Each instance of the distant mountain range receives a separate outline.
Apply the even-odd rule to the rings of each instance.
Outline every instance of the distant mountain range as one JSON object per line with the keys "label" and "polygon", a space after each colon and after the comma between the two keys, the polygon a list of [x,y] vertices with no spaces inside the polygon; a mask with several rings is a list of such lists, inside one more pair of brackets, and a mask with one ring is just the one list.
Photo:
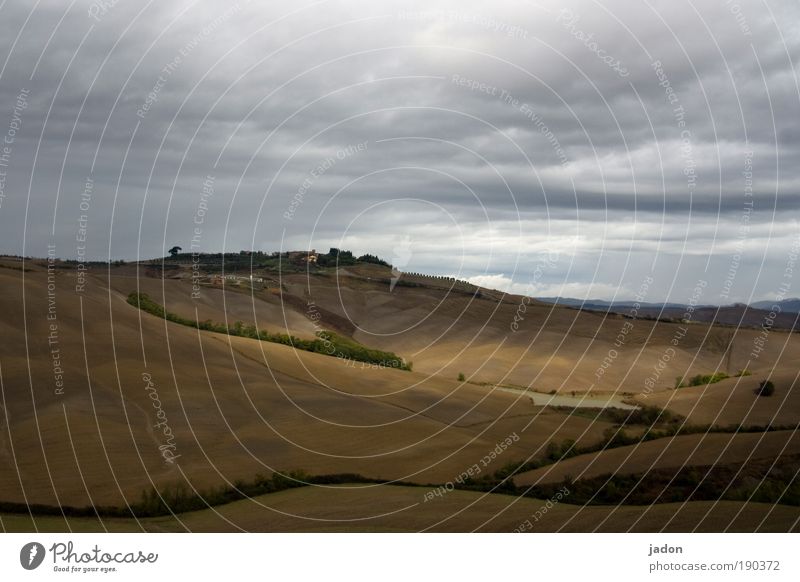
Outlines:
{"label": "distant mountain range", "polygon": [[[791,298],[777,302],[780,307],[782,312],[796,313],[800,313],[800,298]],[[772,301],[758,301],[750,304],[750,306],[759,309],[770,310],[776,302]]]}
{"label": "distant mountain range", "polygon": [[[614,309],[629,308],[637,303],[633,301],[610,301],[598,299],[589,299],[585,300],[573,298],[557,297],[536,297],[541,302],[577,307],[581,307],[585,309],[600,309],[605,310],[610,307]],[[780,307],[782,312],[800,313],[800,298],[791,298],[777,302],[768,300],[758,301],[749,304],[750,308],[765,310],[769,310],[777,303]],[[639,302],[642,307],[659,309],[663,308],[678,309],[684,309],[689,305],[678,303],[669,303]],[[695,306],[699,308],[716,308],[718,305],[707,304]],[[733,304],[725,307],[732,307],[744,304]]]}
{"label": "distant mountain range", "polygon": [[[709,305],[696,305],[690,319],[701,322],[712,322],[729,325],[748,326],[762,326],[767,319],[773,306],[777,304],[781,310],[773,319],[774,328],[800,330],[800,298],[792,298],[779,301],[760,301],[747,305],[741,303],[723,306]],[[548,297],[539,297],[538,301],[584,310],[631,315],[631,308],[637,302],[631,301],[609,301],[597,299],[584,300],[572,298]],[[640,318],[677,320],[684,319],[688,305],[676,303],[655,303],[641,302],[636,314]]]}

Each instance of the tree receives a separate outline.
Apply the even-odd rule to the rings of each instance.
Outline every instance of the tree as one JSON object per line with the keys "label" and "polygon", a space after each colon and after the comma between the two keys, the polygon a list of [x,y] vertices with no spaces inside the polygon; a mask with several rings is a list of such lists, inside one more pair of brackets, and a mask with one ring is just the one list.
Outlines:
{"label": "tree", "polygon": [[374,255],[368,253],[358,257],[356,261],[361,262],[376,264],[384,266],[391,266],[387,262]]}
{"label": "tree", "polygon": [[773,395],[774,391],[774,384],[768,380],[764,380],[759,383],[758,389],[757,387],[754,392],[759,396],[769,397]]}
{"label": "tree", "polygon": [[458,381],[460,382],[464,382],[465,380],[465,376],[463,373],[459,373],[458,376]]}
{"label": "tree", "polygon": [[356,264],[356,259],[353,255],[351,251],[345,250],[340,249],[336,257],[336,262],[340,265],[344,266]]}
{"label": "tree", "polygon": [[173,246],[172,248],[168,250],[168,254],[169,253],[171,257],[174,257],[183,249],[179,246]]}

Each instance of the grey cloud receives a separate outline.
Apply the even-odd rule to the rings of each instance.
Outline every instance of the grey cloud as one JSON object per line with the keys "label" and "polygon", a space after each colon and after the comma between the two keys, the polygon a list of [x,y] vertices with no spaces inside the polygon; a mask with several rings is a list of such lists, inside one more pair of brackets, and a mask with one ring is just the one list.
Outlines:
{"label": "grey cloud", "polygon": [[[570,268],[553,269],[548,283],[590,283],[595,271],[606,288],[636,289],[638,281],[619,271],[619,242],[609,235],[634,218],[692,224],[693,248],[705,248],[706,228],[733,243],[744,202],[745,151],[752,150],[753,218],[749,237],[759,239],[777,228],[782,233],[769,250],[767,264],[777,274],[790,240],[791,218],[800,205],[800,169],[796,163],[800,101],[794,63],[800,55],[797,3],[740,1],[738,17],[726,2],[573,2],[552,7],[513,0],[498,2],[244,2],[224,6],[211,2],[118,3],[94,21],[87,12],[91,3],[41,2],[11,49],[32,6],[13,0],[0,11],[0,59],[9,58],[0,83],[0,135],[6,134],[20,88],[31,92],[12,151],[0,214],[0,247],[6,252],[41,255],[52,241],[64,257],[73,256],[79,196],[88,175],[97,185],[89,214],[89,254],[95,258],[156,256],[188,237],[205,176],[214,175],[216,192],[203,230],[206,249],[277,248],[285,232],[286,244],[325,246],[346,239],[361,252],[390,253],[398,232],[413,230],[419,249],[409,268],[437,271],[443,236],[432,236],[444,214],[394,200],[422,198],[450,213],[466,233],[465,275],[504,275],[524,285],[526,276],[510,272],[518,258],[530,270],[529,248],[509,239],[487,260],[474,233],[485,223],[512,233],[532,219],[594,223],[598,244],[575,251]],[[364,142],[367,150],[339,161],[313,181],[291,221],[283,214],[314,166],[349,145]],[[676,293],[692,285],[695,258],[681,263]],[[682,247],[666,244],[661,264],[679,265]],[[674,94],[672,104],[652,65],[658,59]],[[485,84],[473,90],[453,82],[454,75]],[[353,218],[370,206],[370,218],[344,231]],[[625,66],[623,76],[602,60],[601,53]],[[685,170],[697,171],[697,182],[690,197]],[[548,233],[540,231],[524,245],[545,245]],[[681,152],[682,130],[689,131],[690,156]],[[711,261],[720,274],[727,270],[725,255]],[[567,26],[562,7],[579,17]],[[760,264],[761,256],[747,256],[744,264]],[[683,127],[673,108],[684,107]]]}

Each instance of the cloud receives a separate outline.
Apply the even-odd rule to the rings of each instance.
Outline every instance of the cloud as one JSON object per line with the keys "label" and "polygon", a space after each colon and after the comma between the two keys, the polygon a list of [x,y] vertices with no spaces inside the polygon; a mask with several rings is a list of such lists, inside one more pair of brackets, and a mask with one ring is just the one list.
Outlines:
{"label": "cloud", "polygon": [[[724,3],[585,1],[562,3],[447,1],[237,2],[188,1],[144,4],[120,2],[100,10],[93,3],[6,3],[0,11],[0,44],[7,59],[0,73],[0,139],[8,133],[20,90],[30,94],[7,156],[0,209],[0,246],[5,252],[43,255],[51,242],[62,257],[76,257],[78,222],[88,224],[87,255],[94,258],[160,257],[172,244],[187,246],[205,180],[213,175],[215,191],[202,227],[201,250],[352,245],[357,252],[389,253],[400,236],[411,236],[415,269],[441,273],[443,255],[462,277],[485,277],[512,290],[527,287],[541,247],[560,249],[562,259],[540,283],[542,292],[558,289],[573,293],[635,290],[647,271],[665,278],[658,290],[676,301],[689,292],[699,274],[721,284],[735,255],[743,249],[734,299],[772,292],[798,230],[792,218],[800,206],[800,169],[797,165],[800,91],[793,65],[800,54],[800,8],[791,1]],[[87,177],[95,184],[89,209],[80,207]],[[747,204],[753,205],[744,242],[740,240],[740,224]],[[363,142],[365,149],[338,159],[338,153]]]}

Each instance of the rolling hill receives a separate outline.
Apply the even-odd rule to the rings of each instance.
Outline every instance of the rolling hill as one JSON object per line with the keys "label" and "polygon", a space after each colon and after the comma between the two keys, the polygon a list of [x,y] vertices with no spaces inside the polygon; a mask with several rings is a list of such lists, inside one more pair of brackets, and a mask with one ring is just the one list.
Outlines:
{"label": "rolling hill", "polygon": [[[797,335],[774,329],[757,358],[750,357],[760,331],[706,324],[627,319],[619,315],[570,309],[442,278],[406,274],[391,288],[389,267],[362,263],[337,267],[263,271],[267,284],[204,280],[197,294],[189,269],[156,270],[150,265],[121,265],[92,270],[81,290],[76,290],[77,274],[69,265],[26,260],[24,270],[7,260],[0,272],[3,341],[0,345],[0,500],[11,513],[2,514],[3,524],[28,523],[12,515],[21,507],[130,507],[151,490],[166,490],[178,483],[200,497],[224,487],[234,490],[255,477],[301,470],[308,475],[356,475],[379,482],[360,503],[406,504],[403,483],[418,499],[407,519],[375,521],[377,529],[473,529],[502,510],[507,516],[487,529],[507,530],[522,519],[532,501],[499,492],[529,482],[527,473],[513,484],[503,469],[529,461],[546,462],[549,443],[569,441],[588,448],[622,427],[630,434],[641,434],[648,426],[595,412],[534,404],[528,390],[573,401],[595,396],[668,410],[687,424],[791,425],[800,422],[795,386],[800,345]],[[169,312],[193,321],[212,321],[232,329],[238,323],[311,341],[327,329],[368,348],[393,352],[414,365],[410,372],[166,321],[133,306],[126,300],[133,291],[145,293]],[[471,468],[469,487],[482,489],[480,508],[425,504],[424,491],[463,480]],[[678,438],[648,441],[635,456],[637,466],[619,462],[620,448],[594,455],[606,471],[634,472]],[[746,367],[752,375],[703,386],[674,389],[675,377],[724,371],[732,374]],[[264,531],[304,529],[298,522],[272,521],[274,511],[239,516],[240,528]],[[743,514],[732,511],[697,527],[714,529],[729,516],[743,530],[757,525],[760,508],[746,504]],[[795,508],[784,504],[770,511],[772,528],[794,527]],[[776,394],[768,399],[755,397],[753,387],[764,377],[775,378]],[[784,442],[794,450],[792,431],[768,433],[770,455]],[[660,529],[667,514],[659,507],[634,527]],[[300,514],[331,503],[324,496],[294,502]],[[215,517],[204,525],[187,515],[190,530],[229,528]],[[339,505],[332,528],[348,529],[346,505]],[[272,494],[298,500],[324,486]],[[581,458],[553,461],[551,469],[565,473]],[[565,523],[576,507],[565,503],[559,512]],[[475,492],[458,491],[451,498],[465,500]],[[207,511],[233,511],[234,503]],[[601,515],[601,508],[586,508],[587,515]],[[607,527],[625,530],[625,519]]]}

